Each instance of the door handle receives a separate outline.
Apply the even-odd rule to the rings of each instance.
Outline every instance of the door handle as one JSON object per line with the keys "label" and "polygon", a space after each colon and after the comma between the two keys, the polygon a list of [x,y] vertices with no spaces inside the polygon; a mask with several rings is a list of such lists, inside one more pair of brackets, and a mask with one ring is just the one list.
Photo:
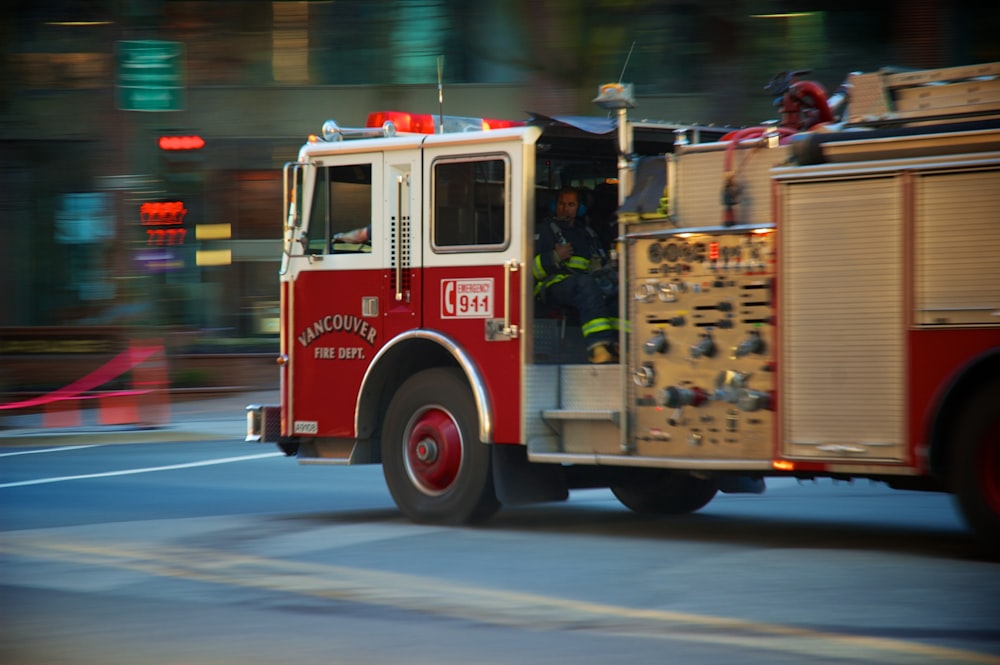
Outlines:
{"label": "door handle", "polygon": [[511,303],[512,283],[514,279],[514,274],[520,271],[520,262],[516,259],[510,259],[504,262],[504,307],[503,334],[511,339],[516,339],[519,334],[519,328],[517,324],[512,324],[512,308]]}

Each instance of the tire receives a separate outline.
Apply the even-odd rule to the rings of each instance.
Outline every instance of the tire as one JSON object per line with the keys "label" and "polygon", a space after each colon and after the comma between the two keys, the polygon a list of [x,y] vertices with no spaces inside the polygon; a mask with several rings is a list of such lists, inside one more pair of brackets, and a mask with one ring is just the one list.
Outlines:
{"label": "tire", "polygon": [[611,489],[616,498],[624,505],[635,512],[645,514],[680,515],[695,512],[709,503],[719,490],[714,480],[698,478],[684,473],[664,470],[638,472],[612,484]]}
{"label": "tire", "polygon": [[491,447],[481,442],[478,435],[478,416],[473,397],[463,375],[456,369],[436,368],[420,372],[404,382],[390,401],[385,418],[381,448],[384,477],[395,503],[408,518],[419,523],[454,525],[482,522],[494,514],[500,505],[496,497],[492,478]]}
{"label": "tire", "polygon": [[972,398],[962,413],[954,432],[951,474],[951,486],[964,517],[989,556],[996,558],[1000,557],[1000,409],[1000,381],[994,380]]}

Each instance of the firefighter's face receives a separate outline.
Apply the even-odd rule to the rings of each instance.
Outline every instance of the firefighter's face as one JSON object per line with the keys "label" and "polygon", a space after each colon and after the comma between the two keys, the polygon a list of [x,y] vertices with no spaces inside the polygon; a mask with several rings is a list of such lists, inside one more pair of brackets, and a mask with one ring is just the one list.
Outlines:
{"label": "firefighter's face", "polygon": [[579,202],[576,193],[561,193],[557,201],[556,212],[558,218],[571,220],[576,218]]}

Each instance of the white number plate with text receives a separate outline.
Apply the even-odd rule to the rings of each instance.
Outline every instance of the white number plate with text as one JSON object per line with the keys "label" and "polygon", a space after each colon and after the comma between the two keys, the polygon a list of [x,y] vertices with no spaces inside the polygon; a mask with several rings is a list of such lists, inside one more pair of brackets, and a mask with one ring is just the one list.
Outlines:
{"label": "white number plate with text", "polygon": [[489,318],[493,316],[494,302],[494,278],[471,278],[469,279],[443,279],[441,285],[441,318]]}

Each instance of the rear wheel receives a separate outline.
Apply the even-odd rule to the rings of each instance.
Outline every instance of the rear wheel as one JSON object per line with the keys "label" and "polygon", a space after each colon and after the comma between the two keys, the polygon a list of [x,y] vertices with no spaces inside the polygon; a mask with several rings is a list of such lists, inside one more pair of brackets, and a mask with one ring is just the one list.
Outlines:
{"label": "rear wheel", "polygon": [[965,519],[991,556],[1000,556],[1000,409],[1000,381],[995,380],[989,384],[971,400],[961,415],[956,428],[953,443],[952,486]]}
{"label": "rear wheel", "polygon": [[612,484],[611,489],[613,493],[623,505],[638,513],[670,515],[678,515],[694,512],[708,504],[718,491],[718,486],[713,480],[699,478],[683,473],[666,470],[638,472]]}
{"label": "rear wheel", "polygon": [[477,412],[471,392],[461,373],[455,369],[437,368],[420,372],[403,383],[390,402],[386,415],[381,446],[384,476],[393,499],[404,514],[415,522],[444,524],[476,523],[489,518],[499,507],[492,480],[491,448],[479,440]]}

